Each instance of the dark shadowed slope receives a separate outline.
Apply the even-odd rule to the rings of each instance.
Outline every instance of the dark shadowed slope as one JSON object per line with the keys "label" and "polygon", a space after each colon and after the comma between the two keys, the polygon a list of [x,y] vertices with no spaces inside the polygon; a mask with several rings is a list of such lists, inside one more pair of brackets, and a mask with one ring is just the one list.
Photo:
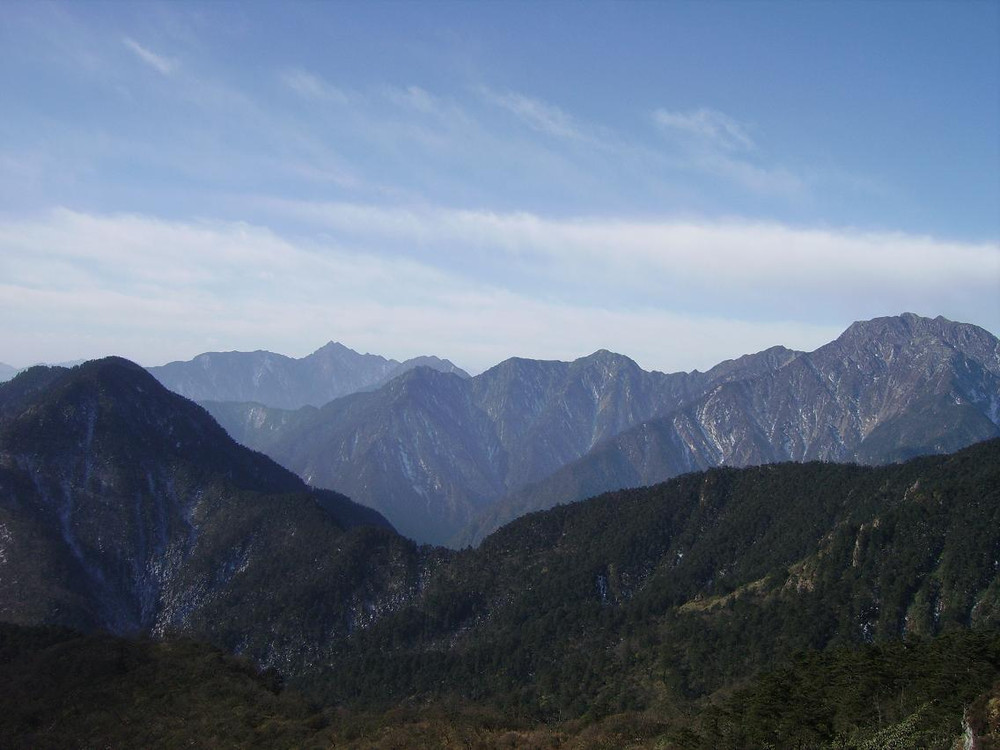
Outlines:
{"label": "dark shadowed slope", "polygon": [[0,387],[0,618],[14,622],[63,624],[125,633],[181,626],[202,603],[219,600],[219,591],[235,568],[252,564],[256,553],[266,554],[275,534],[314,531],[333,538],[358,525],[390,526],[379,514],[332,492],[311,490],[297,477],[264,456],[237,445],[201,407],[166,390],[142,368],[123,359],[107,358],[71,369],[34,367]]}

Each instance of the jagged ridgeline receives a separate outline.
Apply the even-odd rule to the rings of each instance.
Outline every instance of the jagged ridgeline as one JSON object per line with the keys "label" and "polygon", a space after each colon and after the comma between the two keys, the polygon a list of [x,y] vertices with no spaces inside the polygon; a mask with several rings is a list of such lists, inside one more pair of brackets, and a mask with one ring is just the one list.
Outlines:
{"label": "jagged ridgeline", "polygon": [[[681,708],[787,662],[790,654],[969,632],[995,633],[1000,609],[1000,440],[987,441],[958,452],[879,468],[817,462],[695,472],[649,488],[621,491],[519,518],[468,551],[420,547],[395,533],[380,516],[339,496],[311,490],[275,463],[234,443],[200,407],[167,391],[140,367],[113,357],[68,370],[38,367],[0,386],[0,609],[2,619],[26,625],[58,624],[119,634],[190,635],[279,670],[287,680],[327,704],[381,711],[399,701],[454,701],[533,721],[588,720],[640,711],[670,725]],[[976,690],[988,690],[995,650],[978,646]],[[820,731],[831,743],[849,721],[842,717]],[[961,711],[956,707],[943,730],[960,732]]]}
{"label": "jagged ridgeline", "polygon": [[284,410],[240,401],[234,390],[227,403],[203,403],[236,440],[267,454],[314,485],[337,490],[383,513],[400,532],[418,541],[460,547],[476,543],[519,515],[624,487],[652,484],[686,472],[718,466],[746,466],[783,461],[825,460],[883,464],[929,453],[945,453],[1000,434],[1000,341],[978,326],[906,314],[856,323],[834,341],[808,354],[778,347],[722,363],[706,372],[664,374],[644,371],[629,358],[603,350],[569,363],[512,358],[471,379],[419,366],[374,391],[353,394],[314,409]]}

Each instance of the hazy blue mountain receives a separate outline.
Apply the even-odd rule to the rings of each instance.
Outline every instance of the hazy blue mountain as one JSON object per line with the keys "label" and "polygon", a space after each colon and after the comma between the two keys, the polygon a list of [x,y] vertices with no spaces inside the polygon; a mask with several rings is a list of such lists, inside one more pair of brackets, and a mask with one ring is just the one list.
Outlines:
{"label": "hazy blue mountain", "polygon": [[618,488],[651,484],[685,472],[721,465],[744,466],[792,460],[854,461],[873,465],[930,453],[944,453],[1000,434],[1000,341],[983,329],[938,318],[933,320],[908,314],[856,323],[835,341],[784,366],[747,379],[717,385],[701,397],[667,417],[647,421],[608,440],[540,482],[495,502],[457,541],[474,544],[496,528],[522,514]]}
{"label": "hazy blue mountain", "polygon": [[4,382],[11,379],[18,371],[18,369],[4,363],[0,362],[0,382]]}
{"label": "hazy blue mountain", "polygon": [[652,416],[668,413],[702,392],[707,385],[789,363],[797,353],[777,348],[718,366],[707,373],[665,374],[645,371],[629,358],[603,350],[570,363],[512,358],[471,379],[422,367],[413,369],[377,391],[350,395],[317,409],[277,410],[257,404],[202,403],[238,441],[268,454],[316,486],[334,489],[384,513],[399,531],[421,542],[446,543],[496,497],[547,476],[601,442]]}
{"label": "hazy blue mountain", "polygon": [[307,405],[320,406],[334,399],[356,392],[376,388],[414,367],[422,366],[467,377],[466,373],[447,360],[426,356],[401,362],[370,354],[360,354],[336,342],[330,342],[306,357],[297,359],[265,351],[204,353],[189,361],[179,361],[147,369],[170,390],[193,400],[254,402],[274,407],[292,409]]}

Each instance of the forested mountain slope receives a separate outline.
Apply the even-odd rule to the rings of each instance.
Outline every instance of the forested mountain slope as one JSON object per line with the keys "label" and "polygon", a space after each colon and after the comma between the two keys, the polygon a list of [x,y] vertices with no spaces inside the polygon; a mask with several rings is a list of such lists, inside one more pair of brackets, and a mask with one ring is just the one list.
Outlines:
{"label": "forested mountain slope", "polygon": [[316,491],[266,457],[238,445],[197,405],[169,392],[140,367],[124,360],[108,357],[72,369],[35,367],[0,386],[0,618],[12,622],[57,624],[122,633],[149,632],[183,626],[200,605],[226,601],[226,587],[234,572],[271,564],[268,555],[298,529],[330,544],[353,527],[372,525],[391,528],[382,516],[330,491]]}

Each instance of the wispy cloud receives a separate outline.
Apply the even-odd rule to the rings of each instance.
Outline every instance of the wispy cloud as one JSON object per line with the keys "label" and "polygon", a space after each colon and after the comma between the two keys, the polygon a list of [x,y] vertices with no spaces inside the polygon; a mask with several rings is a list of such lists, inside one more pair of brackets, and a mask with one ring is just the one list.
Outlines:
{"label": "wispy cloud", "polygon": [[344,104],[348,103],[349,97],[344,91],[315,74],[299,68],[294,68],[282,72],[280,77],[285,86],[300,96],[306,99]]}
{"label": "wispy cloud", "polygon": [[569,114],[555,105],[515,92],[496,93],[488,89],[481,89],[481,93],[486,100],[512,113],[524,124],[536,131],[553,137],[582,141],[591,141],[595,139],[585,125]]}
{"label": "wispy cloud", "polygon": [[681,167],[712,175],[725,181],[739,186],[756,195],[772,195],[797,200],[808,194],[811,189],[810,181],[790,169],[765,160],[746,125],[728,114],[709,108],[704,108],[688,111],[670,111],[662,108],[653,111],[654,122],[680,157]]}
{"label": "wispy cloud", "polygon": [[124,37],[122,41],[125,46],[130,50],[144,63],[160,73],[164,75],[170,75],[177,69],[178,63],[176,60],[157,54],[143,46],[133,39],[129,37]]}
{"label": "wispy cloud", "polygon": [[657,109],[653,115],[656,123],[663,128],[689,136],[693,136],[703,142],[729,151],[746,150],[754,150],[755,144],[743,125],[729,115],[712,109],[701,108],[701,109],[685,112],[672,112],[665,109]]}
{"label": "wispy cloud", "polygon": [[398,105],[426,114],[439,115],[445,107],[441,101],[426,90],[418,86],[412,85],[405,88],[386,87],[385,92],[388,99]]}

